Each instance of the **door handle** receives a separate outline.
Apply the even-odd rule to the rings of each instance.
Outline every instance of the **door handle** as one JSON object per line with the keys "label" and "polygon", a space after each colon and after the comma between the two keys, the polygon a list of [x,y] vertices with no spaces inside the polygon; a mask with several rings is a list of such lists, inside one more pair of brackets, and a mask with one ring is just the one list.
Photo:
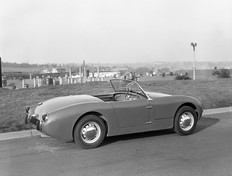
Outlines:
{"label": "door handle", "polygon": [[152,109],[152,106],[147,106],[144,108],[148,109]]}

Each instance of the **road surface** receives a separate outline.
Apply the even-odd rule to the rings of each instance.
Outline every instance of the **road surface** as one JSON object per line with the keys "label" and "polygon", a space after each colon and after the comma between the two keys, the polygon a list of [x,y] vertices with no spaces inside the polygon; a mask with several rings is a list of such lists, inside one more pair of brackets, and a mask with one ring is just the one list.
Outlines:
{"label": "road surface", "polygon": [[100,148],[89,150],[85,150],[73,143],[66,143],[50,138],[43,138],[37,137],[9,140],[0,142],[0,176],[42,176],[40,175],[58,176],[64,175],[71,176],[92,176],[131,175],[160,176],[205,176],[227,176],[232,175],[232,112],[228,113],[204,116],[203,119],[199,122],[195,134],[188,136],[180,136],[169,130],[147,133],[122,136],[107,138],[104,143]]}

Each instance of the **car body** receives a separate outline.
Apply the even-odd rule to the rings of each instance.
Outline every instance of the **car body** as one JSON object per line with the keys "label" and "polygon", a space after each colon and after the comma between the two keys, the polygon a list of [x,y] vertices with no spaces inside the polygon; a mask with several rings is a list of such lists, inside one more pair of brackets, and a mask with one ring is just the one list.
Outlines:
{"label": "car body", "polygon": [[33,107],[27,108],[27,114],[25,119],[26,123],[30,123],[36,126],[36,129],[47,135],[64,141],[74,141],[78,143],[84,148],[94,148],[99,146],[106,136],[111,136],[142,132],[166,129],[173,129],[178,133],[182,135],[187,135],[192,133],[196,127],[197,121],[201,118],[203,110],[199,101],[192,97],[187,96],[171,95],[160,93],[148,92],[144,91],[138,83],[134,81],[117,79],[110,80],[114,91],[115,92],[111,93],[98,95],[75,95],[58,97],[44,101]]}

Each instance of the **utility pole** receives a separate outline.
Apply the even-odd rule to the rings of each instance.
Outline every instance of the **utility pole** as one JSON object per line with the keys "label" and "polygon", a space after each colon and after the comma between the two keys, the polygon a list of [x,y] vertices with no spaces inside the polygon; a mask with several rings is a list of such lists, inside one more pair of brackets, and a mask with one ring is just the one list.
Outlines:
{"label": "utility pole", "polygon": [[1,56],[0,59],[0,88],[2,88],[2,65]]}
{"label": "utility pole", "polygon": [[85,60],[83,60],[83,77],[86,78],[86,67]]}
{"label": "utility pole", "polygon": [[197,43],[193,43],[192,41],[191,45],[193,48],[193,80],[197,79],[196,78],[196,66],[195,61],[196,63],[195,58],[195,49],[197,45]]}

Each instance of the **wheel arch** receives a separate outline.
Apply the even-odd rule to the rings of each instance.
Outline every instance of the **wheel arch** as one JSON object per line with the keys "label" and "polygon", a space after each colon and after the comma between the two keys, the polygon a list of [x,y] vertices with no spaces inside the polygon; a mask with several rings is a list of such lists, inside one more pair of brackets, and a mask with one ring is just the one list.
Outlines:
{"label": "wheel arch", "polygon": [[106,120],[104,116],[100,113],[95,111],[90,111],[92,112],[87,112],[83,114],[78,118],[73,126],[72,133],[72,137],[74,141],[74,133],[76,125],[78,124],[80,120],[84,118],[85,116],[90,115],[94,115],[100,118],[103,122],[106,128],[106,136],[108,132],[108,125]]}
{"label": "wheel arch", "polygon": [[173,126],[174,128],[174,124],[177,112],[179,111],[179,109],[185,106],[186,106],[190,107],[194,109],[197,115],[198,118],[198,112],[195,110],[197,109],[195,105],[193,103],[187,102],[182,104],[181,104],[176,111],[173,119]]}

